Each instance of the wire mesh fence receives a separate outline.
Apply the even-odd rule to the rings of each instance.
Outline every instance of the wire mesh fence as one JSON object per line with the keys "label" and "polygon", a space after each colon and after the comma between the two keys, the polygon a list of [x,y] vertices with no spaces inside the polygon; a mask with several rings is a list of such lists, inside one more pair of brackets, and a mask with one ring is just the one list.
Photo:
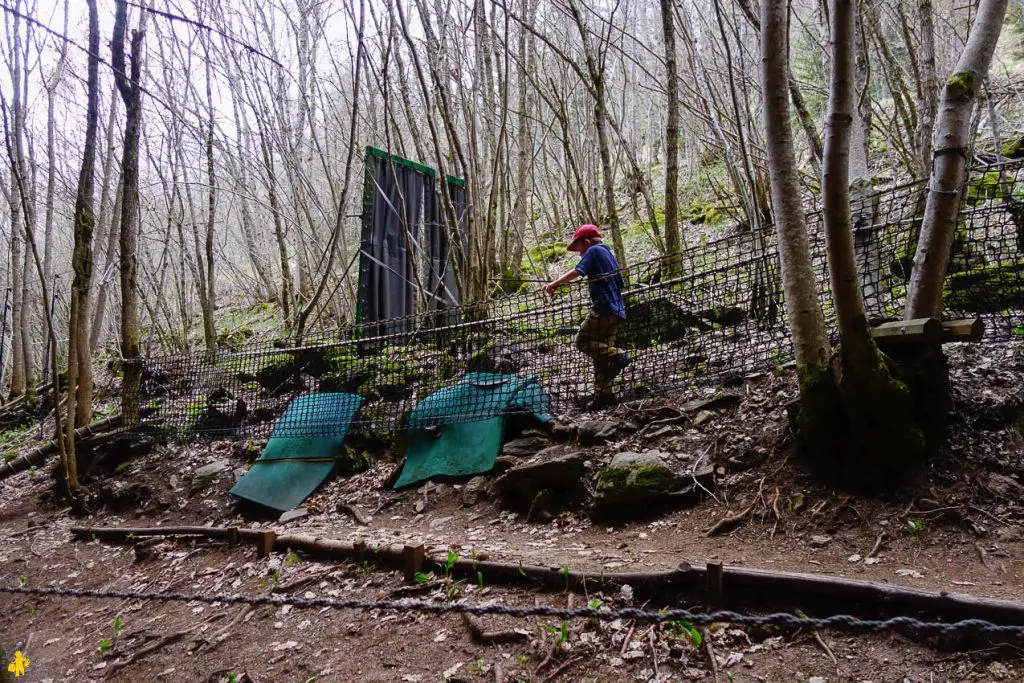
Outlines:
{"label": "wire mesh fence", "polygon": [[[558,414],[591,397],[596,387],[593,366],[573,340],[591,307],[586,282],[575,282],[551,297],[538,290],[425,314],[346,328],[296,346],[286,341],[254,343],[239,351],[135,359],[142,367],[138,428],[165,430],[179,438],[269,435],[311,437],[332,433],[335,421],[293,410],[285,420],[277,421],[294,398],[312,392],[346,392],[362,397],[361,407],[350,424],[353,430],[386,434],[407,426],[410,412],[425,398],[445,389],[451,401],[432,401],[431,419],[437,422],[474,421],[530,409],[536,404],[486,389],[507,385],[511,375],[521,380],[511,392],[544,390],[546,406]],[[791,359],[775,230],[739,233],[662,258],[624,268],[626,315],[614,342],[634,358],[614,384],[620,397],[662,392],[684,385],[718,383],[727,378],[781,366]],[[1024,338],[1024,164],[1017,161],[975,169],[965,189],[944,295],[945,318],[982,317],[986,326],[985,340]],[[873,323],[901,318],[927,191],[923,180],[875,193],[853,207],[857,261],[867,310]],[[821,212],[808,213],[808,229],[820,300],[828,324],[835,330]],[[478,391],[454,392],[461,385]]]}

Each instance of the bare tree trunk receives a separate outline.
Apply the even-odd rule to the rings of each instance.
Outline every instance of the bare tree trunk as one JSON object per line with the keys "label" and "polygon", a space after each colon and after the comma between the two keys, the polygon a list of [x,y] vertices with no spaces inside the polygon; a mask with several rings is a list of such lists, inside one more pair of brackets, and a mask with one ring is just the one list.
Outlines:
{"label": "bare tree trunk", "polygon": [[612,237],[613,248],[617,260],[622,268],[627,267],[615,195],[614,178],[608,130],[608,117],[605,72],[605,59],[607,52],[604,36],[600,36],[599,45],[595,48],[592,44],[589,30],[584,21],[576,0],[569,0],[569,8],[581,37],[591,94],[594,100],[593,115],[598,138],[599,155],[602,177],[602,186],[605,203],[605,226]]}
{"label": "bare tree trunk", "polygon": [[[518,101],[519,114],[517,128],[516,195],[511,222],[512,229],[519,232],[511,247],[510,268],[512,277],[518,276],[521,271],[524,241],[522,237],[527,231],[526,216],[528,215],[527,204],[533,195],[533,178],[530,172],[534,150],[531,121],[535,109],[534,96],[529,77],[535,51],[533,36],[520,25],[518,40],[518,53],[519,69],[517,73]],[[522,0],[522,11],[526,22],[533,22],[533,14],[534,0]]]}
{"label": "bare tree trunk", "polygon": [[94,206],[99,87],[98,65],[100,40],[98,13],[95,0],[88,0],[89,16],[89,40],[90,50],[88,64],[86,122],[81,171],[79,175],[74,218],[74,241],[72,263],[74,273],[70,293],[70,308],[68,334],[67,416],[64,423],[66,444],[66,475],[69,487],[74,490],[78,485],[75,451],[75,429],[78,424],[87,425],[92,419],[92,388],[91,349],[89,345],[89,294],[93,273],[93,250],[92,245],[96,222]]}
{"label": "bare tree trunk", "polygon": [[[217,183],[214,166],[213,142],[214,132],[214,117],[212,97],[211,63],[208,38],[205,44],[205,71],[206,99],[208,125],[204,142],[208,188],[208,206],[205,236],[205,277],[200,281],[205,283],[205,291],[201,291],[201,304],[204,327],[204,337],[207,350],[214,351],[217,347],[217,335],[214,316],[216,303],[215,264],[214,256]],[[196,267],[204,268],[201,260]]]}
{"label": "bare tree trunk", "polygon": [[337,258],[339,244],[344,224],[346,203],[351,183],[351,173],[355,156],[357,124],[359,110],[361,74],[364,52],[365,1],[360,0],[357,36],[358,45],[355,57],[351,116],[344,181],[336,207],[335,221],[327,250],[327,257],[324,261],[324,270],[318,285],[308,301],[296,314],[296,339],[301,340],[310,316],[314,311],[325,291]]}
{"label": "bare tree trunk", "polygon": [[[10,123],[7,144],[10,159],[11,177],[10,209],[11,213],[11,241],[10,268],[13,291],[11,316],[12,322],[12,356],[11,397],[21,396],[31,389],[31,348],[28,342],[26,309],[28,305],[26,294],[25,259],[27,247],[24,242],[29,216],[25,215],[24,202],[18,200],[23,186],[29,181],[23,177],[22,148],[21,142],[25,119],[23,111],[22,91],[23,75],[20,18],[15,15],[9,18],[12,23],[9,67],[11,88]],[[15,2],[15,9],[19,8],[21,2]]]}
{"label": "bare tree trunk", "polygon": [[851,134],[855,126],[854,32],[855,28],[854,0],[832,0],[832,51],[829,108],[823,162],[823,184],[822,189],[826,243],[833,300],[842,341],[844,370],[864,373],[875,369],[878,364],[877,352],[870,334],[855,261],[850,205]]}
{"label": "bare tree trunk", "polygon": [[18,190],[15,170],[12,169],[12,199],[10,207],[11,217],[11,242],[10,265],[12,296],[11,318],[12,324],[12,367],[10,397],[18,397],[24,395],[27,389],[26,368],[26,351],[21,326],[24,297],[23,272],[23,251],[24,241],[20,203],[14,199]]}
{"label": "bare tree trunk", "polygon": [[675,10],[673,0],[661,0],[662,29],[665,51],[667,108],[666,129],[665,200],[665,251],[671,255],[680,250],[681,238],[679,222],[678,189],[679,157],[678,151],[679,139],[679,88],[675,36]]}
{"label": "bare tree trunk", "polygon": [[942,286],[949,260],[962,188],[972,139],[971,120],[976,98],[989,67],[1001,31],[1007,8],[1008,0],[981,0],[967,43],[953,73],[944,86],[939,107],[929,192],[909,286],[905,318],[938,317],[941,312]]}
{"label": "bare tree trunk", "polygon": [[[47,173],[44,230],[44,239],[43,278],[48,282],[52,281],[53,273],[53,229],[56,159],[55,124],[55,113],[54,108],[57,89],[61,83],[67,52],[67,42],[60,41],[60,56],[51,79],[45,82],[45,86],[47,101]],[[64,35],[68,34],[68,1],[64,2]]]}
{"label": "bare tree trunk", "polygon": [[920,167],[925,174],[931,167],[932,153],[932,141],[935,117],[938,104],[938,86],[936,72],[935,33],[931,0],[919,0],[918,9],[920,28],[920,83],[919,90],[920,100],[918,106],[919,113],[916,145],[920,160]]}
{"label": "bare tree trunk", "polygon": [[139,156],[142,116],[141,98],[142,88],[140,81],[142,71],[145,12],[141,15],[139,28],[133,32],[131,42],[131,68],[129,77],[126,71],[125,44],[127,0],[117,0],[113,38],[111,44],[112,60],[117,86],[125,105],[126,111],[122,165],[122,213],[120,229],[121,338],[121,353],[127,361],[124,367],[122,391],[122,414],[126,426],[138,423],[138,404],[141,379],[141,367],[138,363],[140,348],[137,275],[138,266],[139,194]]}
{"label": "bare tree trunk", "polygon": [[763,93],[767,142],[766,146],[787,313],[798,370],[805,375],[820,375],[828,366],[830,346],[821,309],[816,295],[816,280],[810,253],[793,144],[789,103],[788,76],[789,67],[788,4],[785,0],[762,0],[762,34],[773,38],[761,40]]}
{"label": "bare tree trunk", "polygon": [[[108,222],[103,262],[106,269],[115,262],[118,241],[120,233],[120,225],[122,217],[123,191],[123,185],[119,174],[115,197]],[[103,340],[104,330],[104,322],[108,293],[112,284],[112,280],[108,282],[103,282],[97,291],[94,305],[93,318],[90,333],[90,344],[94,354]]]}

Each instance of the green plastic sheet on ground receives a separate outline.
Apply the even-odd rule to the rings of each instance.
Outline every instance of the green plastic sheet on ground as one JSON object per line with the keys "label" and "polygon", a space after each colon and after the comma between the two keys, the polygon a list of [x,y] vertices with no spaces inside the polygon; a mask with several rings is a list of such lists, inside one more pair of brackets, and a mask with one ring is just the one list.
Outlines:
{"label": "green plastic sheet on ground", "polygon": [[[296,507],[312,494],[331,474],[351,424],[363,401],[362,396],[346,393],[315,393],[301,396],[292,401],[277,422],[265,448],[250,470],[230,491],[232,495],[283,512]],[[311,436],[289,436],[295,432]]]}
{"label": "green plastic sheet on ground", "polygon": [[459,477],[487,472],[493,468],[502,444],[506,416],[512,414],[530,414],[539,421],[550,422],[550,398],[540,385],[537,376],[504,375],[485,373],[471,373],[464,376],[458,383],[435,392],[415,407],[409,417],[405,466],[393,488],[399,489],[437,476]]}

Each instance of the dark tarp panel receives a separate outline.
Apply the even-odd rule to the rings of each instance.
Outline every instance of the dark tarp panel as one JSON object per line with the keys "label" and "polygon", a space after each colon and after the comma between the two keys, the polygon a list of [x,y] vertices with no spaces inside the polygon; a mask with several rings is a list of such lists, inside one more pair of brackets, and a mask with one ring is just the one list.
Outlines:
{"label": "dark tarp panel", "polygon": [[[427,299],[426,311],[438,311],[457,306],[460,301],[455,251],[451,248],[448,222],[437,191],[435,170],[369,147],[366,154],[357,323],[383,322],[371,336],[407,332],[410,321],[400,319],[422,312],[423,307],[417,304],[417,284],[422,285]],[[462,181],[449,177],[450,198],[461,225],[466,207],[466,191]]]}

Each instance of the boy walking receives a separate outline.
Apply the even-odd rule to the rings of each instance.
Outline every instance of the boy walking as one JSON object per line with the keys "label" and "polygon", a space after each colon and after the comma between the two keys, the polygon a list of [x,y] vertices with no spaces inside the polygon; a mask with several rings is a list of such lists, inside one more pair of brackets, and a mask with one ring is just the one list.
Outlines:
{"label": "boy walking", "polygon": [[613,402],[612,382],[633,359],[624,351],[615,346],[618,331],[622,321],[626,318],[625,307],[621,293],[624,283],[620,273],[620,267],[610,248],[603,243],[597,226],[586,224],[576,230],[567,248],[571,252],[580,253],[581,259],[575,267],[559,278],[544,286],[544,291],[550,295],[560,286],[573,280],[582,275],[588,278],[592,308],[587,318],[581,325],[576,338],[576,348],[593,360],[596,392],[595,405],[606,405]]}

